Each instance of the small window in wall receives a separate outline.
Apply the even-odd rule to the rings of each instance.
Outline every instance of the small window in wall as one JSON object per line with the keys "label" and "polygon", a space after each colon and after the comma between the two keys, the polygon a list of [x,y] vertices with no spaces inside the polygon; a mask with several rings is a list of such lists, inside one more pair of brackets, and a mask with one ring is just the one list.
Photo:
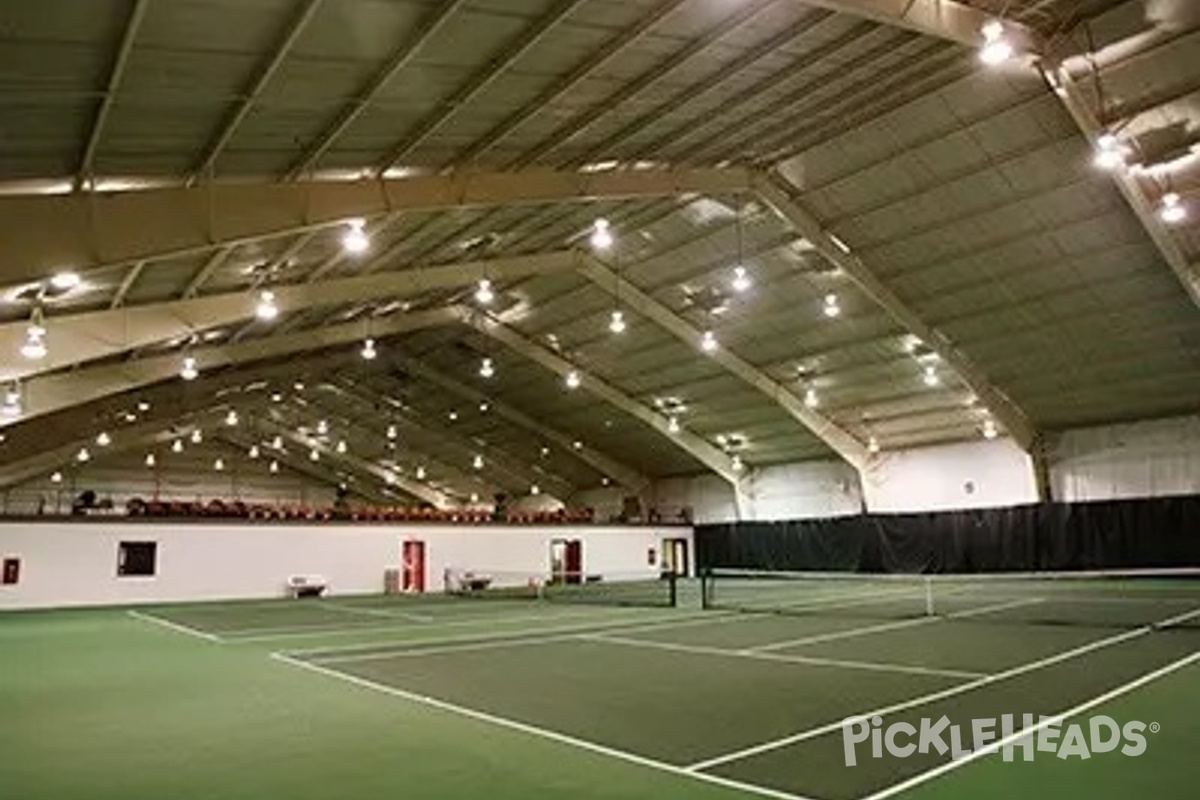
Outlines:
{"label": "small window in wall", "polygon": [[148,542],[123,542],[119,544],[117,572],[118,577],[143,576],[154,576],[156,568],[156,555],[157,543],[152,541]]}

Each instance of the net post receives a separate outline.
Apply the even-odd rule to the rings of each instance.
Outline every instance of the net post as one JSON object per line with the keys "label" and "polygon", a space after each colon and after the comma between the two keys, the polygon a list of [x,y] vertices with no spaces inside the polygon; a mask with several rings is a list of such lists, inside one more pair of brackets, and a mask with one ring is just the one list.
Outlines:
{"label": "net post", "polygon": [[933,577],[928,575],[924,577],[925,589],[925,608],[926,616],[935,616],[935,608],[933,588]]}
{"label": "net post", "polygon": [[706,567],[700,571],[701,605],[702,610],[710,610],[712,607],[711,589],[712,591],[712,573],[711,568]]}
{"label": "net post", "polygon": [[678,574],[672,569],[667,573],[669,585],[669,607],[673,608],[677,606],[677,590]]}

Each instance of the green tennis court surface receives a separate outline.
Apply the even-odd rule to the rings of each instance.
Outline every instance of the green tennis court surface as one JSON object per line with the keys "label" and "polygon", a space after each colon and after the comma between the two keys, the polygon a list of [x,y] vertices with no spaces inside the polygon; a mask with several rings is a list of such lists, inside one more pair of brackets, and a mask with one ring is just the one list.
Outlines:
{"label": "green tennis court surface", "polygon": [[[459,598],[339,598],[5,614],[0,617],[0,778],[6,798],[303,798],[405,796],[448,798],[752,798],[1009,798],[1021,792],[1070,798],[1122,798],[1151,789],[1159,798],[1194,797],[1193,760],[1200,738],[1193,715],[1200,702],[1200,633],[1188,613],[1200,607],[1197,584],[1165,582],[1137,598],[1089,585],[1085,599],[1106,612],[1053,622],[1028,615],[1031,604],[965,589],[934,618],[898,612],[898,595],[859,598],[825,588],[780,614],[700,611],[694,586],[680,586],[681,608],[625,607],[508,599],[485,602]],[[1098,714],[1156,724],[1142,756],[1098,752],[1085,760],[1038,751],[1032,763],[989,755],[957,762],[935,752],[873,759],[869,742],[857,746],[857,765],[846,767],[841,720],[878,712],[886,725],[945,717],[969,731],[973,719],[1063,714],[1084,722]],[[1145,624],[1182,616],[1186,623],[1159,628]]]}

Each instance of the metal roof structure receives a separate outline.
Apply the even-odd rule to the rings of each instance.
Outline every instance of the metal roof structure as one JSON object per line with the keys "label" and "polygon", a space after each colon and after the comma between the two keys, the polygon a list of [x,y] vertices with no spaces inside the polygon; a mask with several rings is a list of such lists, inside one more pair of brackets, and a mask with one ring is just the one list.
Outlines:
{"label": "metal roof structure", "polygon": [[[255,426],[236,439],[266,444],[285,430],[293,445],[346,443],[344,472],[423,500],[538,489],[560,496],[611,481],[638,491],[654,478],[712,470],[735,484],[761,466],[838,457],[863,470],[880,451],[1003,434],[1033,452],[1049,433],[1068,428],[1200,409],[1200,139],[1200,7],[1135,0],[54,0],[0,5],[0,377],[8,386],[0,481],[8,486],[103,430],[138,425],[138,434],[232,407]],[[1014,51],[1003,63],[981,64],[980,50],[997,31]],[[607,220],[612,246],[593,246],[595,220]],[[45,355],[26,358],[32,323]],[[323,441],[310,429],[321,418],[336,430]],[[255,318],[265,291],[276,317]],[[178,377],[190,357],[200,378]],[[495,298],[476,299],[483,280]],[[358,355],[371,338],[376,358]]]}

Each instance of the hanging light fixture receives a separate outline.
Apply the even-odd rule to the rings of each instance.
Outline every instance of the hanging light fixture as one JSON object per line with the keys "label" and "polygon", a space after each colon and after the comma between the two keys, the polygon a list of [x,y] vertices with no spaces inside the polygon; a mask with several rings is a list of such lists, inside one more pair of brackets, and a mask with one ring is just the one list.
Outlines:
{"label": "hanging light fixture", "polygon": [[190,381],[194,380],[198,377],[199,373],[196,359],[191,356],[184,357],[180,373],[181,378],[186,381]]}
{"label": "hanging light fixture", "polygon": [[460,416],[456,410],[451,410],[448,414],[448,420],[452,422],[456,422]]}
{"label": "hanging light fixture", "polygon": [[336,452],[339,454],[345,454],[347,451],[347,443],[343,440],[339,440],[335,448]]}
{"label": "hanging light fixture", "polygon": [[255,444],[249,448],[248,455],[249,459],[258,459],[260,456],[260,450],[259,445]]}
{"label": "hanging light fixture", "polygon": [[820,402],[818,394],[815,388],[810,386],[805,390],[804,400],[805,406],[810,409],[814,409],[819,406]]}
{"label": "hanging light fixture", "polygon": [[996,66],[1011,58],[1015,50],[1005,36],[1003,24],[998,20],[992,20],[983,25],[981,32],[984,38],[984,42],[979,54],[981,61],[988,66]]}
{"label": "hanging light fixture", "polygon": [[50,476],[50,481],[55,484],[61,483],[63,479],[62,473],[59,471],[54,471]]}
{"label": "hanging light fixture", "polygon": [[171,447],[171,451],[177,454],[182,453],[184,449],[184,445],[181,439],[175,439],[172,443]]}
{"label": "hanging light fixture", "polygon": [[365,221],[361,219],[355,219],[347,221],[347,229],[343,234],[341,242],[346,253],[355,256],[365,253],[370,247],[370,241],[364,230]]}
{"label": "hanging light fixture", "polygon": [[719,344],[718,343],[714,333],[711,330],[703,332],[700,343],[701,351],[708,352],[713,352],[718,349]]}
{"label": "hanging light fixture", "polygon": [[568,389],[573,390],[578,388],[581,384],[581,378],[579,374],[576,370],[569,370],[565,377],[565,384]]}
{"label": "hanging light fixture", "polygon": [[279,469],[279,464],[277,460],[272,460],[269,465],[269,473],[278,473]]}
{"label": "hanging light fixture", "polygon": [[324,436],[328,434],[329,428],[327,421],[324,418],[318,421],[316,429],[318,435]]}
{"label": "hanging light fixture", "polygon": [[997,438],[998,434],[998,430],[995,422],[991,419],[986,419],[983,424],[982,431],[984,437],[989,440]]}
{"label": "hanging light fixture", "polygon": [[388,440],[393,440],[397,439],[398,435],[398,431],[396,425],[392,424],[389,424],[386,430],[386,436]]}
{"label": "hanging light fixture", "polygon": [[611,314],[609,329],[612,333],[617,334],[623,333],[626,329],[627,325],[621,310],[614,310]]}
{"label": "hanging light fixture", "polygon": [[609,221],[603,218],[599,218],[594,221],[592,232],[590,238],[590,244],[594,249],[603,251],[608,249],[614,244],[614,239]]}
{"label": "hanging light fixture", "polygon": [[484,401],[479,404],[479,409],[480,413],[487,414],[490,410],[490,403]]}
{"label": "hanging light fixture", "polygon": [[19,416],[22,412],[20,385],[14,381],[5,392],[4,403],[0,411],[5,417],[12,418]]}
{"label": "hanging light fixture", "polygon": [[742,204],[739,199],[737,210],[736,227],[737,249],[737,261],[733,271],[733,277],[731,281],[731,287],[735,293],[744,293],[753,286],[744,263],[743,231],[742,214]]}
{"label": "hanging light fixture", "polygon": [[740,456],[734,455],[731,460],[731,469],[736,473],[741,473],[744,469],[744,464]]}
{"label": "hanging light fixture", "polygon": [[39,360],[45,357],[48,351],[45,341],[46,331],[42,309],[38,306],[33,309],[29,323],[26,329],[26,338],[20,349],[21,356],[29,360]]}
{"label": "hanging light fixture", "polygon": [[230,409],[225,418],[225,423],[227,426],[234,427],[238,425],[240,420],[237,411],[234,409]]}
{"label": "hanging light fixture", "polygon": [[533,484],[530,489],[530,493],[532,496],[536,496],[540,495],[540,488],[538,484]]}
{"label": "hanging light fixture", "polygon": [[203,442],[203,431],[199,428],[197,428],[191,432],[191,442],[194,444],[199,444]]}
{"label": "hanging light fixture", "polygon": [[674,416],[670,416],[668,420],[668,432],[672,434],[676,434],[680,432],[681,426],[678,417]]}
{"label": "hanging light fixture", "polygon": [[309,457],[311,461],[316,462],[320,460],[320,453],[316,448],[312,448],[310,451]]}
{"label": "hanging light fixture", "polygon": [[472,463],[472,467],[477,470],[482,469],[484,465],[484,461],[482,456],[478,454],[473,457]]}
{"label": "hanging light fixture", "polygon": [[214,470],[219,471],[223,471],[225,467],[224,460],[219,457],[214,460],[213,465]]}
{"label": "hanging light fixture", "polygon": [[841,312],[839,300],[837,295],[833,293],[825,294],[824,301],[823,312],[826,317],[831,318],[835,318],[839,316]]}
{"label": "hanging light fixture", "polygon": [[384,478],[386,485],[391,486],[395,485],[397,481],[394,473],[389,470],[384,472]]}
{"label": "hanging light fixture", "polygon": [[97,436],[95,442],[102,447],[108,447],[111,443],[111,436],[105,431],[101,431]]}
{"label": "hanging light fixture", "polygon": [[378,354],[376,347],[375,340],[371,338],[366,338],[360,351],[360,356],[365,360],[374,360]]}
{"label": "hanging light fixture", "polygon": [[276,435],[272,441],[272,448],[276,450],[283,450],[283,440],[280,435]]}
{"label": "hanging light fixture", "polygon": [[482,305],[489,305],[495,300],[495,295],[491,281],[485,277],[479,280],[475,294],[476,301]]}
{"label": "hanging light fixture", "polygon": [[423,465],[419,465],[416,470],[415,475],[418,480],[425,480],[426,476],[426,469]]}
{"label": "hanging light fixture", "polygon": [[493,362],[491,358],[484,357],[482,360],[479,371],[479,375],[485,379],[493,377],[495,373]]}
{"label": "hanging light fixture", "polygon": [[78,273],[71,271],[61,271],[53,275],[50,280],[51,286],[56,289],[62,291],[66,291],[79,286],[82,280]]}
{"label": "hanging light fixture", "polygon": [[77,461],[81,462],[81,463],[89,461],[91,457],[89,450],[85,447],[81,447],[76,456]]}
{"label": "hanging light fixture", "polygon": [[1125,165],[1125,161],[1128,151],[1115,134],[1105,132],[1096,139],[1094,162],[1097,167],[1106,170],[1114,170]]}
{"label": "hanging light fixture", "polygon": [[1180,195],[1174,192],[1167,192],[1161,199],[1161,204],[1159,210],[1160,219],[1167,224],[1177,224],[1185,220],[1188,214],[1187,208],[1182,202]]}
{"label": "hanging light fixture", "polygon": [[926,385],[930,387],[934,387],[939,385],[941,381],[935,365],[925,365],[923,373],[923,380]]}
{"label": "hanging light fixture", "polygon": [[261,321],[272,321],[278,316],[279,310],[275,300],[275,295],[272,291],[264,290],[259,293],[258,301],[255,307],[255,317]]}

